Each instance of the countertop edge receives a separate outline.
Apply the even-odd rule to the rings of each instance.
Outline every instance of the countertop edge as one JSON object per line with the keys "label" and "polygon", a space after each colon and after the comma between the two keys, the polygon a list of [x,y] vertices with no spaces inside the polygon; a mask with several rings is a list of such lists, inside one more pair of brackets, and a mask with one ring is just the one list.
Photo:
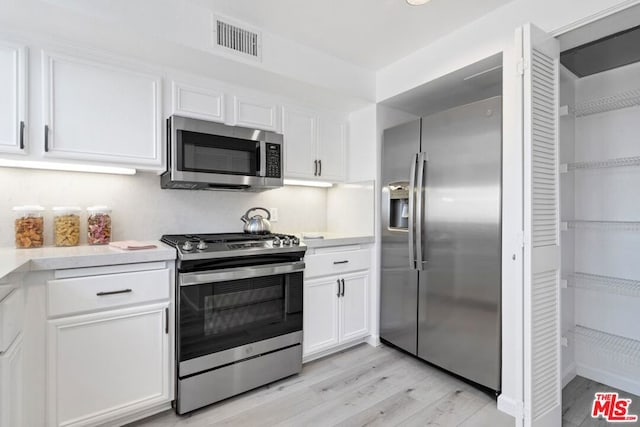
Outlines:
{"label": "countertop edge", "polygon": [[[129,251],[107,246],[80,246],[69,248],[46,247],[33,250],[29,249],[16,249],[4,248],[0,249],[0,280],[12,273],[30,271],[39,271],[61,269],[90,267],[160,261],[170,261],[176,259],[176,252],[174,248],[158,241],[151,241],[158,247],[151,249],[135,250]],[[65,253],[66,249],[74,251]]]}
{"label": "countertop edge", "polygon": [[371,244],[375,242],[375,238],[372,234],[371,236],[338,236],[326,237],[322,239],[302,239],[308,248],[316,248],[338,246],[352,245],[359,244]]}

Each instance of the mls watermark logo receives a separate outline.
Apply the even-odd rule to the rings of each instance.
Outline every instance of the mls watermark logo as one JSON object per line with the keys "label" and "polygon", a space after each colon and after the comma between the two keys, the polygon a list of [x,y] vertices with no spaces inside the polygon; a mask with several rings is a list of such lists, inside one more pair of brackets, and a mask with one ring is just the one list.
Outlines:
{"label": "mls watermark logo", "polygon": [[639,419],[637,415],[628,414],[632,399],[619,398],[618,392],[607,392],[605,393],[595,393],[595,398],[593,403],[591,417],[594,418],[601,416],[609,422],[635,422]]}

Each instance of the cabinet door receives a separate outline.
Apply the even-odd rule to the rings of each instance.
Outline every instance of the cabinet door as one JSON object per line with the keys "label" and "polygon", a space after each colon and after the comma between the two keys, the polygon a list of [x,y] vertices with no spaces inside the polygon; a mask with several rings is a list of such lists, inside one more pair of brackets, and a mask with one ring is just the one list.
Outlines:
{"label": "cabinet door", "polygon": [[284,178],[313,178],[317,171],[315,162],[317,161],[316,153],[317,131],[317,116],[313,112],[295,108],[287,107],[283,107],[283,132],[285,153],[284,160],[285,165],[284,170]]}
{"label": "cabinet door", "polygon": [[0,427],[13,427],[22,425],[22,337],[20,334],[6,352],[0,355]]}
{"label": "cabinet door", "polygon": [[25,61],[26,49],[21,46],[0,42],[0,152],[19,153],[24,151],[24,138],[26,103],[25,91],[26,77],[26,68]]}
{"label": "cabinet door", "polygon": [[170,401],[169,383],[170,363],[168,325],[168,303],[145,306],[53,320],[48,321],[48,370],[47,417],[49,426],[99,424],[155,404]]}
{"label": "cabinet door", "polygon": [[266,100],[253,99],[248,97],[234,96],[233,101],[234,113],[233,124],[245,127],[279,132],[278,108],[276,104]]}
{"label": "cabinet door", "polygon": [[181,116],[217,122],[224,122],[225,118],[225,97],[223,91],[211,88],[198,87],[174,81],[172,83],[172,110],[174,114]]}
{"label": "cabinet door", "polygon": [[319,179],[335,182],[340,182],[345,181],[346,177],[347,132],[347,124],[342,121],[327,117],[321,117],[319,121],[318,142],[318,158],[321,163],[319,174]]}
{"label": "cabinet door", "polygon": [[366,336],[369,334],[369,300],[368,296],[369,284],[369,272],[363,272],[353,273],[341,276],[341,280],[344,280],[344,292],[340,299],[341,308],[340,309],[341,324],[340,333],[340,342],[345,341]]}
{"label": "cabinet door", "polygon": [[303,344],[303,356],[320,351],[331,348],[339,343],[338,313],[338,301],[339,303],[337,277],[332,277],[306,281],[304,285],[303,326],[304,333]]}
{"label": "cabinet door", "polygon": [[114,163],[146,169],[160,169],[162,164],[161,97],[161,80],[159,76],[123,68],[102,62],[43,52],[43,100],[45,126],[44,133],[44,149],[48,157]]}

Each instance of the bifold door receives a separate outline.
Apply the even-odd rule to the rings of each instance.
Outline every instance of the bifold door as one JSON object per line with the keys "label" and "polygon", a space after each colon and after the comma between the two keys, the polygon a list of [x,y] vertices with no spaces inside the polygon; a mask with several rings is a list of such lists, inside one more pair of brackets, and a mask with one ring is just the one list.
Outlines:
{"label": "bifold door", "polygon": [[535,27],[529,24],[517,31],[516,41],[522,48],[521,62],[523,111],[522,128],[524,155],[524,366],[524,425],[536,427],[561,425],[560,325],[559,310],[560,305],[559,284],[560,265],[559,244],[558,123],[559,77],[559,42]]}

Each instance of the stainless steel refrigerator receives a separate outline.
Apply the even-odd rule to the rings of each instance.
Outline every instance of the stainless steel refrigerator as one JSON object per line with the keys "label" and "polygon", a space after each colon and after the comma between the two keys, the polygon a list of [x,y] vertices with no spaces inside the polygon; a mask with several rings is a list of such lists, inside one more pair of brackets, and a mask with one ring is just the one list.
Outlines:
{"label": "stainless steel refrigerator", "polygon": [[501,195],[502,97],[495,97],[434,114],[384,131],[382,161],[382,257],[380,335],[383,340],[438,366],[496,391],[500,390],[501,342],[500,316],[501,278]]}

